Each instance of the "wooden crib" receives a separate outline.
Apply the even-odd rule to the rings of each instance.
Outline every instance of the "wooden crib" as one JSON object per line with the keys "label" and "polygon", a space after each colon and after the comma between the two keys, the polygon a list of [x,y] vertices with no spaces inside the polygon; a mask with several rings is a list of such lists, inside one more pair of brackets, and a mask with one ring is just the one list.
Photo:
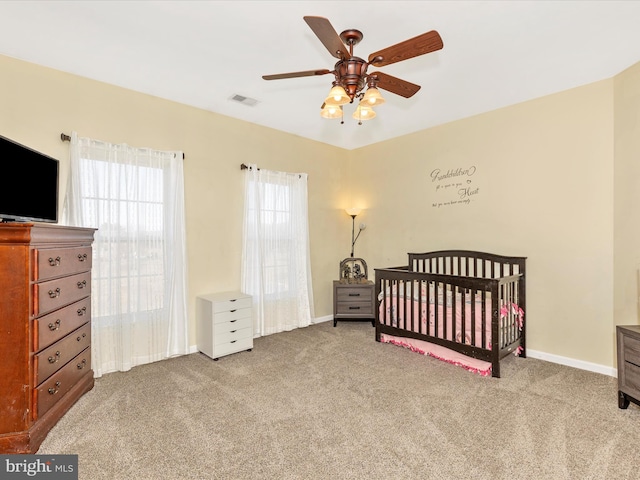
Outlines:
{"label": "wooden crib", "polygon": [[454,358],[475,359],[488,366],[477,370],[482,374],[500,378],[500,360],[511,353],[526,357],[525,329],[526,293],[525,257],[511,257],[480,252],[456,250],[422,253],[408,253],[408,266],[375,269],[376,319],[376,341],[398,344],[476,370]]}

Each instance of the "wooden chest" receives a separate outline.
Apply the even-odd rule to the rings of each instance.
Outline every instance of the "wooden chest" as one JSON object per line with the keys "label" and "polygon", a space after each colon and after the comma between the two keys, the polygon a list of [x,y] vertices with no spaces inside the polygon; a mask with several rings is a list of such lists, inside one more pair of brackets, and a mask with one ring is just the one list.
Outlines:
{"label": "wooden chest", "polygon": [[93,229],[60,226],[54,224],[10,223],[0,225],[0,350],[2,357],[0,364],[0,453],[35,453],[49,431],[59,419],[94,383],[91,365],[91,280]]}

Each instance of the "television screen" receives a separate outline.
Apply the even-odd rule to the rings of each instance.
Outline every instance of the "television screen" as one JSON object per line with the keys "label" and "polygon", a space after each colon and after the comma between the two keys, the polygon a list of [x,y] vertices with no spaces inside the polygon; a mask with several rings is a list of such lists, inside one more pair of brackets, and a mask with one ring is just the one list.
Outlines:
{"label": "television screen", "polygon": [[9,221],[33,221],[57,223],[59,161],[32,149],[0,136],[0,176],[3,180],[3,186],[0,190],[0,218]]}

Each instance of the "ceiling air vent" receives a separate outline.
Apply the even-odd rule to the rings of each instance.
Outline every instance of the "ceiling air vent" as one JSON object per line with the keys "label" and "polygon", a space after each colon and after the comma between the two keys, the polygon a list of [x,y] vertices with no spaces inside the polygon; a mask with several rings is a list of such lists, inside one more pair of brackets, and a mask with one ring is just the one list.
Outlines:
{"label": "ceiling air vent", "polygon": [[238,94],[234,94],[230,99],[233,101],[249,106],[254,106],[259,102],[255,99],[243,96]]}

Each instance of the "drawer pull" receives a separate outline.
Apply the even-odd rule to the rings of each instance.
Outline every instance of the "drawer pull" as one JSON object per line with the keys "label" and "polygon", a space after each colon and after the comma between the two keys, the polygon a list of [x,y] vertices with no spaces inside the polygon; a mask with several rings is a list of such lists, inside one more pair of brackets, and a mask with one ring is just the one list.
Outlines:
{"label": "drawer pull", "polygon": [[349,293],[350,298],[351,297],[355,297],[360,296],[360,293]]}
{"label": "drawer pull", "polygon": [[83,254],[78,254],[78,260],[81,262],[83,262],[87,260],[87,254],[85,253]]}
{"label": "drawer pull", "polygon": [[234,333],[238,331],[237,330],[234,330],[230,331],[230,333]]}
{"label": "drawer pull", "polygon": [[233,302],[237,301],[237,299],[232,299],[229,301]]}
{"label": "drawer pull", "polygon": [[77,368],[78,370],[82,370],[86,365],[87,363],[86,359],[84,359],[81,361],[82,362],[77,364]]}
{"label": "drawer pull", "polygon": [[86,306],[77,310],[77,314],[78,316],[82,316],[86,314]]}
{"label": "drawer pull", "polygon": [[349,309],[352,310],[360,309],[360,306],[350,306]]}
{"label": "drawer pull", "polygon": [[233,312],[237,311],[235,308],[234,310],[230,310],[230,313],[234,313]]}
{"label": "drawer pull", "polygon": [[236,343],[237,340],[233,340],[229,343]]}
{"label": "drawer pull", "polygon": [[233,323],[237,321],[237,319],[233,319],[235,320],[230,320],[230,323]]}
{"label": "drawer pull", "polygon": [[55,298],[59,296],[61,292],[60,288],[56,288],[55,290],[49,290],[48,293],[50,298]]}
{"label": "drawer pull", "polygon": [[59,390],[61,383],[62,382],[58,381],[55,383],[55,387],[52,387],[48,389],[48,393],[51,395],[52,395],[56,394]]}
{"label": "drawer pull", "polygon": [[56,351],[55,356],[49,356],[48,359],[49,363],[52,364],[56,363],[60,358],[60,352],[58,351]]}
{"label": "drawer pull", "polygon": [[77,337],[77,341],[81,341],[81,339],[86,337],[86,333],[82,333],[82,335]]}
{"label": "drawer pull", "polygon": [[59,266],[61,261],[61,257],[59,256],[55,258],[55,259],[51,257],[48,260],[49,263],[51,267]]}
{"label": "drawer pull", "polygon": [[84,280],[80,282],[77,282],[77,287],[80,289],[85,288],[87,284],[86,280]]}
{"label": "drawer pull", "polygon": [[57,321],[48,324],[48,329],[49,327],[50,331],[54,331],[58,330],[61,324],[61,320],[59,319],[55,320]]}

